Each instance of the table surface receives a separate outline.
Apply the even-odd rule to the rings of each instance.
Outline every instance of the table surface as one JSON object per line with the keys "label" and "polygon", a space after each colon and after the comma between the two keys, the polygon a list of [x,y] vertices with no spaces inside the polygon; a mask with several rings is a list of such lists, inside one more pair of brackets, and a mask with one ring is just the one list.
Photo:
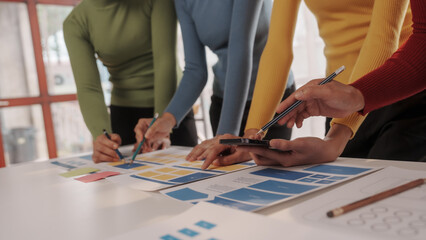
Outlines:
{"label": "table surface", "polygon": [[[156,192],[145,192],[119,186],[104,180],[85,184],[81,182],[59,176],[64,170],[53,165],[47,161],[35,163],[24,163],[0,169],[0,239],[103,239],[121,234],[148,224],[164,220],[183,212],[193,205],[174,200]],[[336,163],[355,164],[360,166],[381,167],[392,166],[415,170],[426,170],[426,164],[417,162],[339,158]],[[324,189],[256,212],[263,215],[270,215],[331,190],[345,183]]]}

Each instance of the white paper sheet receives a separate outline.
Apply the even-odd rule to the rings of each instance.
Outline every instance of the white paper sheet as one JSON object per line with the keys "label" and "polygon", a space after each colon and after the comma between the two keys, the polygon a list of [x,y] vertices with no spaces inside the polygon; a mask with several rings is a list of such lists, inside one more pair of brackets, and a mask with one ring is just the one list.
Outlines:
{"label": "white paper sheet", "polygon": [[[256,166],[253,161],[236,164],[230,166],[216,167],[212,166],[205,170],[201,170],[202,161],[189,162],[185,160],[186,155],[193,149],[188,147],[180,147],[174,146],[167,149],[154,152],[141,154],[137,156],[133,166],[125,165],[119,165],[111,166],[116,163],[110,163],[96,164],[96,167],[110,171],[121,171],[123,175],[120,175],[108,178],[107,180],[123,186],[145,191],[153,191],[208,178]],[[127,169],[119,169],[123,167]]]}
{"label": "white paper sheet", "polygon": [[271,167],[256,167],[217,177],[214,178],[164,190],[161,193],[178,200],[193,203],[201,201],[205,201],[238,209],[248,211],[254,211],[310,193],[368,173],[378,169],[376,168],[359,167],[348,165],[341,165],[334,163],[332,164],[327,164],[307,166],[301,166],[289,168]]}
{"label": "white paper sheet", "polygon": [[292,218],[296,221],[314,225],[332,231],[344,231],[349,234],[363,234],[377,238],[390,239],[426,239],[426,184],[421,186],[355,210],[334,218],[327,218],[326,212],[364,198],[419,178],[426,178],[426,172],[409,170],[392,167],[388,167],[382,170],[344,185],[325,194],[309,200],[284,211],[273,214],[272,217],[280,219],[287,219]]}
{"label": "white paper sheet", "polygon": [[149,225],[122,235],[116,236],[110,239],[123,240],[134,239],[188,240],[187,239],[196,240],[201,239],[205,240],[222,239],[220,240],[231,239],[257,240],[262,239],[302,239],[310,240],[314,239],[319,240],[342,239],[348,240],[359,239],[357,236],[348,236],[344,234],[324,230],[307,225],[296,224],[277,220],[262,215],[236,210],[205,202],[201,202],[182,214],[158,223]]}

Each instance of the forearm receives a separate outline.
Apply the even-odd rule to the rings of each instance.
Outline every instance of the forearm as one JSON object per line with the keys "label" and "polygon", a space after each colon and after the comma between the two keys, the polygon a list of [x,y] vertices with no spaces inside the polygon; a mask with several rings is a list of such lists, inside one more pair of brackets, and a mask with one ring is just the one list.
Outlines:
{"label": "forearm", "polygon": [[426,87],[426,67],[425,63],[426,49],[426,34],[413,34],[410,38],[385,64],[361,78],[357,81],[350,84],[361,91],[365,100],[365,106],[361,113],[365,114],[371,111],[404,99],[424,90]]}

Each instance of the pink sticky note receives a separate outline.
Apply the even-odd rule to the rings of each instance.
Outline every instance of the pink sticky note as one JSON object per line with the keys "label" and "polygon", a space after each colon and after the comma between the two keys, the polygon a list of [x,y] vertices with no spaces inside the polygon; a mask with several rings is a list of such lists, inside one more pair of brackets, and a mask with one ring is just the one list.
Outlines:
{"label": "pink sticky note", "polygon": [[103,172],[95,173],[92,174],[77,178],[75,178],[76,180],[87,183],[103,179],[107,177],[118,175],[120,174],[119,172],[107,171]]}

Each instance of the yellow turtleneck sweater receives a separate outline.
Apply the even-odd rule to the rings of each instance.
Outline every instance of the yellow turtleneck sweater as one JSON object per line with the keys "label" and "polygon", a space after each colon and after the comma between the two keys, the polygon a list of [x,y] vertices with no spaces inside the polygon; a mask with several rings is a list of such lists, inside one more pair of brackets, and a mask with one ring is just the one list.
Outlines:
{"label": "yellow turtleneck sweater", "polygon": [[[331,0],[327,1],[305,0],[306,4],[316,17],[320,34],[325,44],[324,53],[327,60],[326,76],[330,74],[344,64],[347,69],[334,79],[346,84],[354,81],[383,64],[411,34],[411,11],[408,6],[409,0]],[[292,45],[298,10],[301,0],[275,0],[272,12],[268,41],[262,55],[251,107],[246,129],[258,129],[271,120],[285,89],[287,78],[293,58]],[[337,123],[348,126],[354,134],[366,117],[355,113],[345,118],[339,119],[333,119],[332,124]]]}

